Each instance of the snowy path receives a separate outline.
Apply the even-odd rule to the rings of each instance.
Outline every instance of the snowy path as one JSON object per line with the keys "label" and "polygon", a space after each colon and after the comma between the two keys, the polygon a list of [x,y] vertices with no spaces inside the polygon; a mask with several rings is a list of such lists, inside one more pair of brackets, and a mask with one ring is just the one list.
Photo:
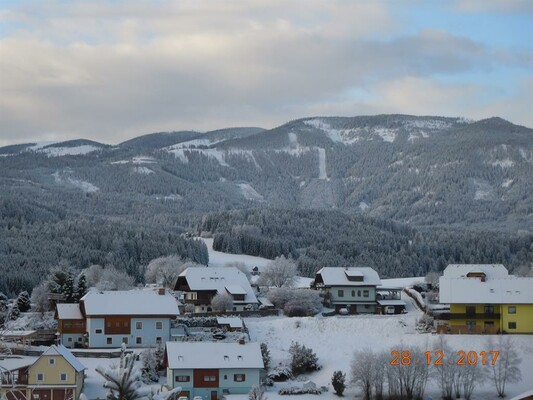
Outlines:
{"label": "snowy path", "polygon": [[323,148],[317,148],[319,156],[319,175],[318,179],[327,180],[328,180],[327,174],[326,171],[326,156],[325,149]]}

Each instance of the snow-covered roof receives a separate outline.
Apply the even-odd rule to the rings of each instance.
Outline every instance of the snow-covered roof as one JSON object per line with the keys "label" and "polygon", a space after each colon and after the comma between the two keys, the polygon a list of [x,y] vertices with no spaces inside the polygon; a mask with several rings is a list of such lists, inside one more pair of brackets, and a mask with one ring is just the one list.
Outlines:
{"label": "snow-covered roof", "polygon": [[207,342],[167,342],[166,347],[166,351],[169,369],[201,369],[216,368],[220,369],[229,368],[263,368],[264,366],[259,343],[249,343],[245,344],[233,343]]}
{"label": "snow-covered roof", "polygon": [[246,295],[247,291],[240,286],[238,285],[227,285],[225,287],[228,293],[232,294],[233,295]]}
{"label": "snow-covered roof", "polygon": [[439,302],[446,304],[533,304],[533,278],[529,277],[517,277],[509,274],[503,265],[463,264],[465,265],[449,265],[445,270],[443,275],[439,280]]}
{"label": "snow-covered roof", "polygon": [[4,330],[0,332],[0,337],[11,338],[11,337],[15,338],[22,337],[28,337],[32,336],[38,332],[35,330]]}
{"label": "snow-covered roof", "polygon": [[378,304],[379,304],[382,306],[402,306],[400,305],[406,306],[406,304],[404,301],[400,300],[377,300]]}
{"label": "snow-covered roof", "polygon": [[58,318],[64,320],[62,319],[77,320],[82,320],[83,318],[79,305],[80,304],[56,304]]}
{"label": "snow-covered roof", "polygon": [[484,273],[488,279],[499,278],[504,278],[509,276],[507,269],[501,264],[449,264],[443,272],[443,276],[449,278],[457,278],[466,277],[470,273]]}
{"label": "snow-covered roof", "polygon": [[43,353],[43,356],[59,355],[63,357],[78,373],[86,369],[86,368],[67,348],[62,345],[53,345]]}
{"label": "snow-covered roof", "polygon": [[[324,267],[317,272],[317,277],[320,275],[325,286],[376,286],[382,284],[376,271],[369,267],[355,267],[351,268],[329,267]],[[350,280],[350,278],[363,279],[361,280]]]}
{"label": "snow-covered roof", "polygon": [[240,317],[217,317],[217,324],[220,325],[229,325],[229,327],[233,329],[236,328],[241,328],[243,327],[243,323]]}
{"label": "snow-covered roof", "polygon": [[188,268],[178,276],[183,278],[184,276],[191,291],[217,291],[218,294],[227,293],[227,287],[238,292],[233,294],[245,294],[243,303],[257,303],[256,297],[245,274],[235,267],[196,267],[192,268]]}
{"label": "snow-covered roof", "polygon": [[258,301],[263,305],[269,307],[274,307],[274,304],[267,298],[263,296],[262,297],[258,297]]}
{"label": "snow-covered roof", "polygon": [[90,290],[82,299],[84,306],[84,311],[86,316],[99,315],[128,315],[171,316],[175,316],[179,315],[178,302],[169,292],[160,295],[158,291],[150,290],[109,291]]}

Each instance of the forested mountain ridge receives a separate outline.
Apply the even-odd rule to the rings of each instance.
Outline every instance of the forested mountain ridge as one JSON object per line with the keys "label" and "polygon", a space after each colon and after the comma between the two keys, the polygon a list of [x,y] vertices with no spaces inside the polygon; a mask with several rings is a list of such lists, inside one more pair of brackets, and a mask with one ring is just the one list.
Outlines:
{"label": "forested mountain ridge", "polygon": [[46,203],[49,197],[62,196],[67,192],[82,199],[89,194],[92,198],[89,210],[72,205],[74,210],[100,215],[123,214],[125,201],[133,207],[151,206],[169,211],[200,213],[252,207],[290,207],[318,209],[339,209],[416,225],[446,224],[481,225],[507,229],[530,229],[533,221],[533,180],[529,178],[533,160],[533,130],[496,118],[473,122],[458,118],[379,115],[348,118],[328,117],[299,119],[270,130],[258,128],[233,128],[203,133],[190,131],[150,134],[113,146],[80,140],[53,144],[32,144],[0,148],[1,188],[11,195],[31,192],[40,187],[35,195]]}
{"label": "forested mountain ridge", "polygon": [[[116,266],[142,281],[142,268],[151,257],[173,254],[196,261],[206,262],[206,247],[181,235],[190,229],[214,232],[219,249],[274,257],[282,253],[296,256],[302,272],[309,275],[320,265],[370,264],[388,276],[411,274],[441,268],[445,262],[505,262],[512,267],[531,262],[531,233],[533,225],[533,130],[496,118],[474,122],[457,118],[380,115],[355,117],[319,117],[299,119],[269,130],[258,128],[230,128],[207,132],[184,131],[144,135],[114,146],[82,139],[56,143],[32,143],[0,147],[0,290],[12,294],[31,287],[43,273],[62,260],[82,269],[93,263]],[[227,210],[255,210],[267,212],[274,224],[252,224],[238,213],[227,218]],[[212,221],[221,215],[236,226],[212,229],[198,224],[208,212]],[[372,243],[365,247],[352,236],[357,232],[358,237],[367,235]],[[279,218],[286,220],[287,233],[268,230],[285,226]],[[233,233],[248,232],[237,245]],[[454,242],[469,243],[470,249],[457,248]],[[317,214],[325,223],[314,223]],[[335,240],[323,236],[328,231]],[[312,235],[312,229],[324,230]]]}

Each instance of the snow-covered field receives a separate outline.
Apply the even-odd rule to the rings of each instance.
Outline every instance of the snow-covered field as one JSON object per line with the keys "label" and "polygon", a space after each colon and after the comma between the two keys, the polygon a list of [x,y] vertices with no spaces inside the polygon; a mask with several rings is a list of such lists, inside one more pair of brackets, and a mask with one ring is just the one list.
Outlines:
{"label": "snow-covered field", "polygon": [[245,264],[250,270],[256,266],[261,270],[263,268],[272,261],[268,259],[254,256],[234,254],[225,253],[213,250],[213,238],[201,238],[206,244],[208,249],[209,257],[209,266],[224,266],[224,264],[234,262],[239,262]]}

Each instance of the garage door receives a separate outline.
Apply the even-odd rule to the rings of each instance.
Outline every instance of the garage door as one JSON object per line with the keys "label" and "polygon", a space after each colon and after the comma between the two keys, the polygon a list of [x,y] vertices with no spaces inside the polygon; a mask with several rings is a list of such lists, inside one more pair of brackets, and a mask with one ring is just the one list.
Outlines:
{"label": "garage door", "polygon": [[73,389],[54,389],[53,392],[53,400],[73,400]]}
{"label": "garage door", "polygon": [[33,399],[34,400],[52,400],[51,394],[51,390],[49,389],[34,389],[32,393]]}

